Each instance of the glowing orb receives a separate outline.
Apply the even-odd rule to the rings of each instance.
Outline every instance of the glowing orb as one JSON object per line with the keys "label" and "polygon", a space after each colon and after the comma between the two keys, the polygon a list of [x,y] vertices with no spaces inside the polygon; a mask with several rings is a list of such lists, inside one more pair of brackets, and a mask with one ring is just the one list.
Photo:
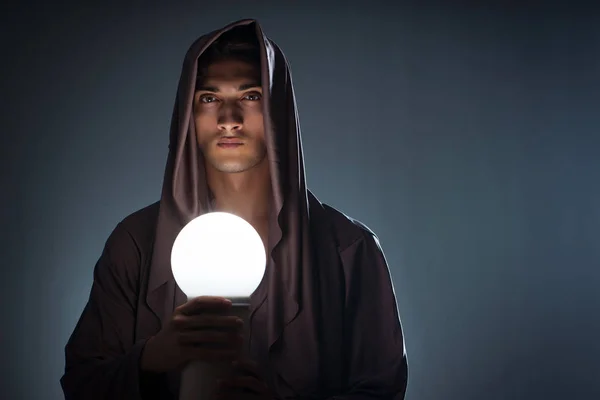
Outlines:
{"label": "glowing orb", "polygon": [[253,226],[243,219],[230,213],[212,212],[197,217],[184,226],[174,241],[171,256],[171,266],[176,283],[189,299],[199,296],[217,296],[232,299],[247,299],[256,290],[264,275],[266,264],[266,256],[262,239]]}

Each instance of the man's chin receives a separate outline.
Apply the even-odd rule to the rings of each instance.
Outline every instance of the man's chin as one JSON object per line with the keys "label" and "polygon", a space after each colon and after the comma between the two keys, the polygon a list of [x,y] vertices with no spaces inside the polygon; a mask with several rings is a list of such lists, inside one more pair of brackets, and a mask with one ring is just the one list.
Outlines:
{"label": "man's chin", "polygon": [[256,167],[261,164],[261,160],[250,157],[215,157],[210,160],[210,164],[218,171],[222,173],[240,173],[248,171]]}
{"label": "man's chin", "polygon": [[223,167],[219,167],[218,170],[223,173],[227,173],[232,174],[241,173],[249,170],[250,168],[239,167],[235,166],[221,166]]}
{"label": "man's chin", "polygon": [[252,164],[236,162],[227,162],[223,163],[216,163],[212,165],[220,172],[225,173],[241,173],[250,170],[253,166]]}

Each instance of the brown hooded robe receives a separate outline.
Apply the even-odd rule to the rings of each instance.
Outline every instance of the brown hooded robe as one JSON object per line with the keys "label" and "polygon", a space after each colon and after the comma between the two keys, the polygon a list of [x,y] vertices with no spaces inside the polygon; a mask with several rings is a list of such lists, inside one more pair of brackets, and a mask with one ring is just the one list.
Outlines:
{"label": "brown hooded robe", "polygon": [[187,300],[174,281],[170,266],[170,251],[176,235],[185,224],[198,215],[211,211],[202,155],[197,144],[192,115],[192,105],[199,55],[224,32],[241,27],[255,31],[260,45],[265,131],[274,197],[269,242],[270,256],[264,278],[251,299],[250,352],[279,399],[403,399],[407,383],[407,364],[402,330],[389,270],[376,236],[365,226],[317,200],[306,187],[297,112],[289,68],[281,50],[264,35],[256,20],[242,20],[199,38],[190,48],[185,58],[172,119],[169,151],[161,200],[127,217],[119,223],[109,237],[94,270],[94,280],[88,302],[66,346],[66,365],[61,384],[67,400],[118,399],[178,399],[179,371],[154,375],[141,373],[139,367],[140,354],[147,339],[158,332],[176,307]]}

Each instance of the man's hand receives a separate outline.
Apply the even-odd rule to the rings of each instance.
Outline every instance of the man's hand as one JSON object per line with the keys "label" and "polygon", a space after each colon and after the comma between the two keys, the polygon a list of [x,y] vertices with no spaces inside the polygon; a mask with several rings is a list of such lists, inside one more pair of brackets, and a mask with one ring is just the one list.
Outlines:
{"label": "man's hand", "polygon": [[276,398],[265,381],[261,377],[256,364],[249,360],[242,360],[233,362],[233,373],[230,378],[220,382],[217,394],[217,400],[273,400]]}
{"label": "man's hand", "polygon": [[232,305],[229,300],[217,297],[197,297],[176,308],[168,324],[155,336],[148,340],[144,348],[141,359],[141,371],[165,372],[180,366],[192,360],[201,360],[211,362],[233,361],[239,356],[243,342],[242,330],[243,322],[239,317],[227,315]]}

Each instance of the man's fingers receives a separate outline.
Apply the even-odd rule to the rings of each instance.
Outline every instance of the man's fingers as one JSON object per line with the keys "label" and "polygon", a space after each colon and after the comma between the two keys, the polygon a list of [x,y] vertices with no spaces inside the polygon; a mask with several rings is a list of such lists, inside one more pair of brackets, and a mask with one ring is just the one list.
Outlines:
{"label": "man's fingers", "polygon": [[177,308],[177,311],[186,315],[190,315],[195,314],[199,312],[214,312],[225,311],[230,309],[232,304],[230,300],[221,297],[207,296],[201,296],[192,299]]}
{"label": "man's fingers", "polygon": [[239,331],[243,326],[243,322],[239,317],[233,316],[200,315],[192,315],[178,314],[173,317],[173,325],[180,330],[209,328],[228,329]]}
{"label": "man's fingers", "polygon": [[230,362],[236,359],[239,355],[239,351],[231,349],[217,349],[205,348],[187,347],[185,349],[188,360],[202,361],[209,362]]}
{"label": "man's fingers", "polygon": [[178,334],[178,343],[183,346],[214,345],[230,345],[237,346],[243,344],[243,336],[240,334],[207,330],[204,331],[200,330],[198,331],[185,331]]}

